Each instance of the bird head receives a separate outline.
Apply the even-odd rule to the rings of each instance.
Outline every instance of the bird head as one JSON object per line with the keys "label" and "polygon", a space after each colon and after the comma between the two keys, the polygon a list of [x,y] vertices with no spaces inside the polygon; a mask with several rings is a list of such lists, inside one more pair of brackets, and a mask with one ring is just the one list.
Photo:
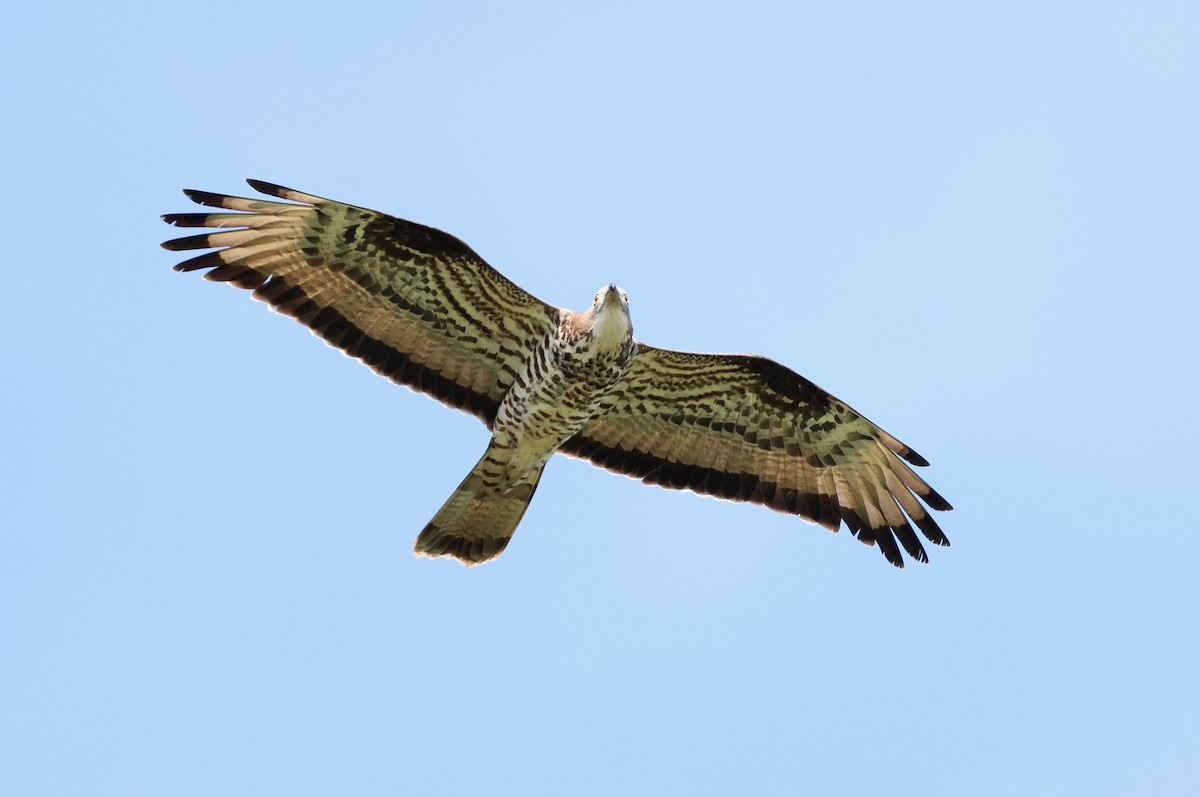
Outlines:
{"label": "bird head", "polygon": [[622,309],[628,315],[629,298],[625,291],[620,288],[614,283],[610,283],[609,285],[600,289],[594,296],[593,305],[594,312],[602,312],[605,308],[610,306]]}
{"label": "bird head", "polygon": [[629,308],[629,296],[613,282],[595,293],[592,308],[587,312],[591,317],[593,333],[597,338],[615,343],[623,342],[632,335],[632,326]]}

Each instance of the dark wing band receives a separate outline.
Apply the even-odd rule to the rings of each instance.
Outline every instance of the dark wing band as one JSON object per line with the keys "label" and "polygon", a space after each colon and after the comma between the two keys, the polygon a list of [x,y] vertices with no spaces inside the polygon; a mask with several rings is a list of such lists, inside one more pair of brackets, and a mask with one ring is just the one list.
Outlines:
{"label": "dark wing band", "polygon": [[902,443],[808,380],[776,362],[758,356],[699,354],[665,350],[640,344],[630,368],[610,399],[613,407],[560,448],[563,453],[591,460],[594,464],[657,485],[758,504],[803,517],[836,532],[843,522],[863,543],[878,544],[886,559],[897,567],[904,566],[897,540],[913,559],[924,562],[929,559],[909,520],[934,544],[950,543],[915,495],[933,509],[948,510],[951,506],[900,459],[922,466],[929,463]]}
{"label": "dark wing band", "polygon": [[562,311],[535,298],[497,272],[460,240],[439,230],[251,179],[252,188],[287,202],[250,199],[189,190],[184,193],[197,203],[235,212],[168,214],[162,219],[177,226],[216,228],[220,231],[171,240],[162,245],[169,250],[217,249],[174,266],[179,271],[207,269],[206,279],[230,282],[310,327],[320,337],[392,380],[428,394],[449,405],[474,414],[490,426],[502,398],[537,341],[556,328]]}

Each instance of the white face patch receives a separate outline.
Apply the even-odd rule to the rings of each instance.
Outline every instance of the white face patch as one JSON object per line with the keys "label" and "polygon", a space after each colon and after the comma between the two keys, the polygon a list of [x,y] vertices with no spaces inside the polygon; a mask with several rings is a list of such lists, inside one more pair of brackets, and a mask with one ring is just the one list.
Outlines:
{"label": "white face patch", "polygon": [[622,289],[614,284],[612,285],[603,287],[597,291],[593,298],[593,307],[598,307],[604,300],[610,289],[614,289],[620,302],[627,306],[630,304],[629,295]]}
{"label": "white face patch", "polygon": [[610,298],[609,286],[599,290],[594,298],[595,316],[593,331],[593,339],[595,347],[607,351],[611,351],[624,345],[631,333],[632,326],[628,308],[628,298],[625,292],[617,287],[615,298]]}

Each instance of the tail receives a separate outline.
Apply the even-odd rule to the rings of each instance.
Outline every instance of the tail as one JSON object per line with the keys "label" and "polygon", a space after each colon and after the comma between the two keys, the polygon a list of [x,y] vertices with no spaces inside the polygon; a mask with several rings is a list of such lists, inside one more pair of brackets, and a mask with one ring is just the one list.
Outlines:
{"label": "tail", "polygon": [[416,554],[430,557],[453,556],[469,566],[495,558],[504,550],[526,510],[543,472],[545,462],[516,482],[506,481],[504,464],[496,459],[493,449],[490,445],[485,454],[417,538],[414,550]]}

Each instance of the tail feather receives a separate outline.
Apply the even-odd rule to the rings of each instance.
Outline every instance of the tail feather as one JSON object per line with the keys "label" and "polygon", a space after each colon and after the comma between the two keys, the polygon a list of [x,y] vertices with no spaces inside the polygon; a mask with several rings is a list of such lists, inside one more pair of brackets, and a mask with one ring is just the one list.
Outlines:
{"label": "tail feather", "polygon": [[503,552],[526,510],[540,480],[544,464],[515,483],[505,481],[503,464],[497,461],[491,447],[418,536],[414,549],[415,554],[433,557],[450,556],[470,565],[490,560]]}

